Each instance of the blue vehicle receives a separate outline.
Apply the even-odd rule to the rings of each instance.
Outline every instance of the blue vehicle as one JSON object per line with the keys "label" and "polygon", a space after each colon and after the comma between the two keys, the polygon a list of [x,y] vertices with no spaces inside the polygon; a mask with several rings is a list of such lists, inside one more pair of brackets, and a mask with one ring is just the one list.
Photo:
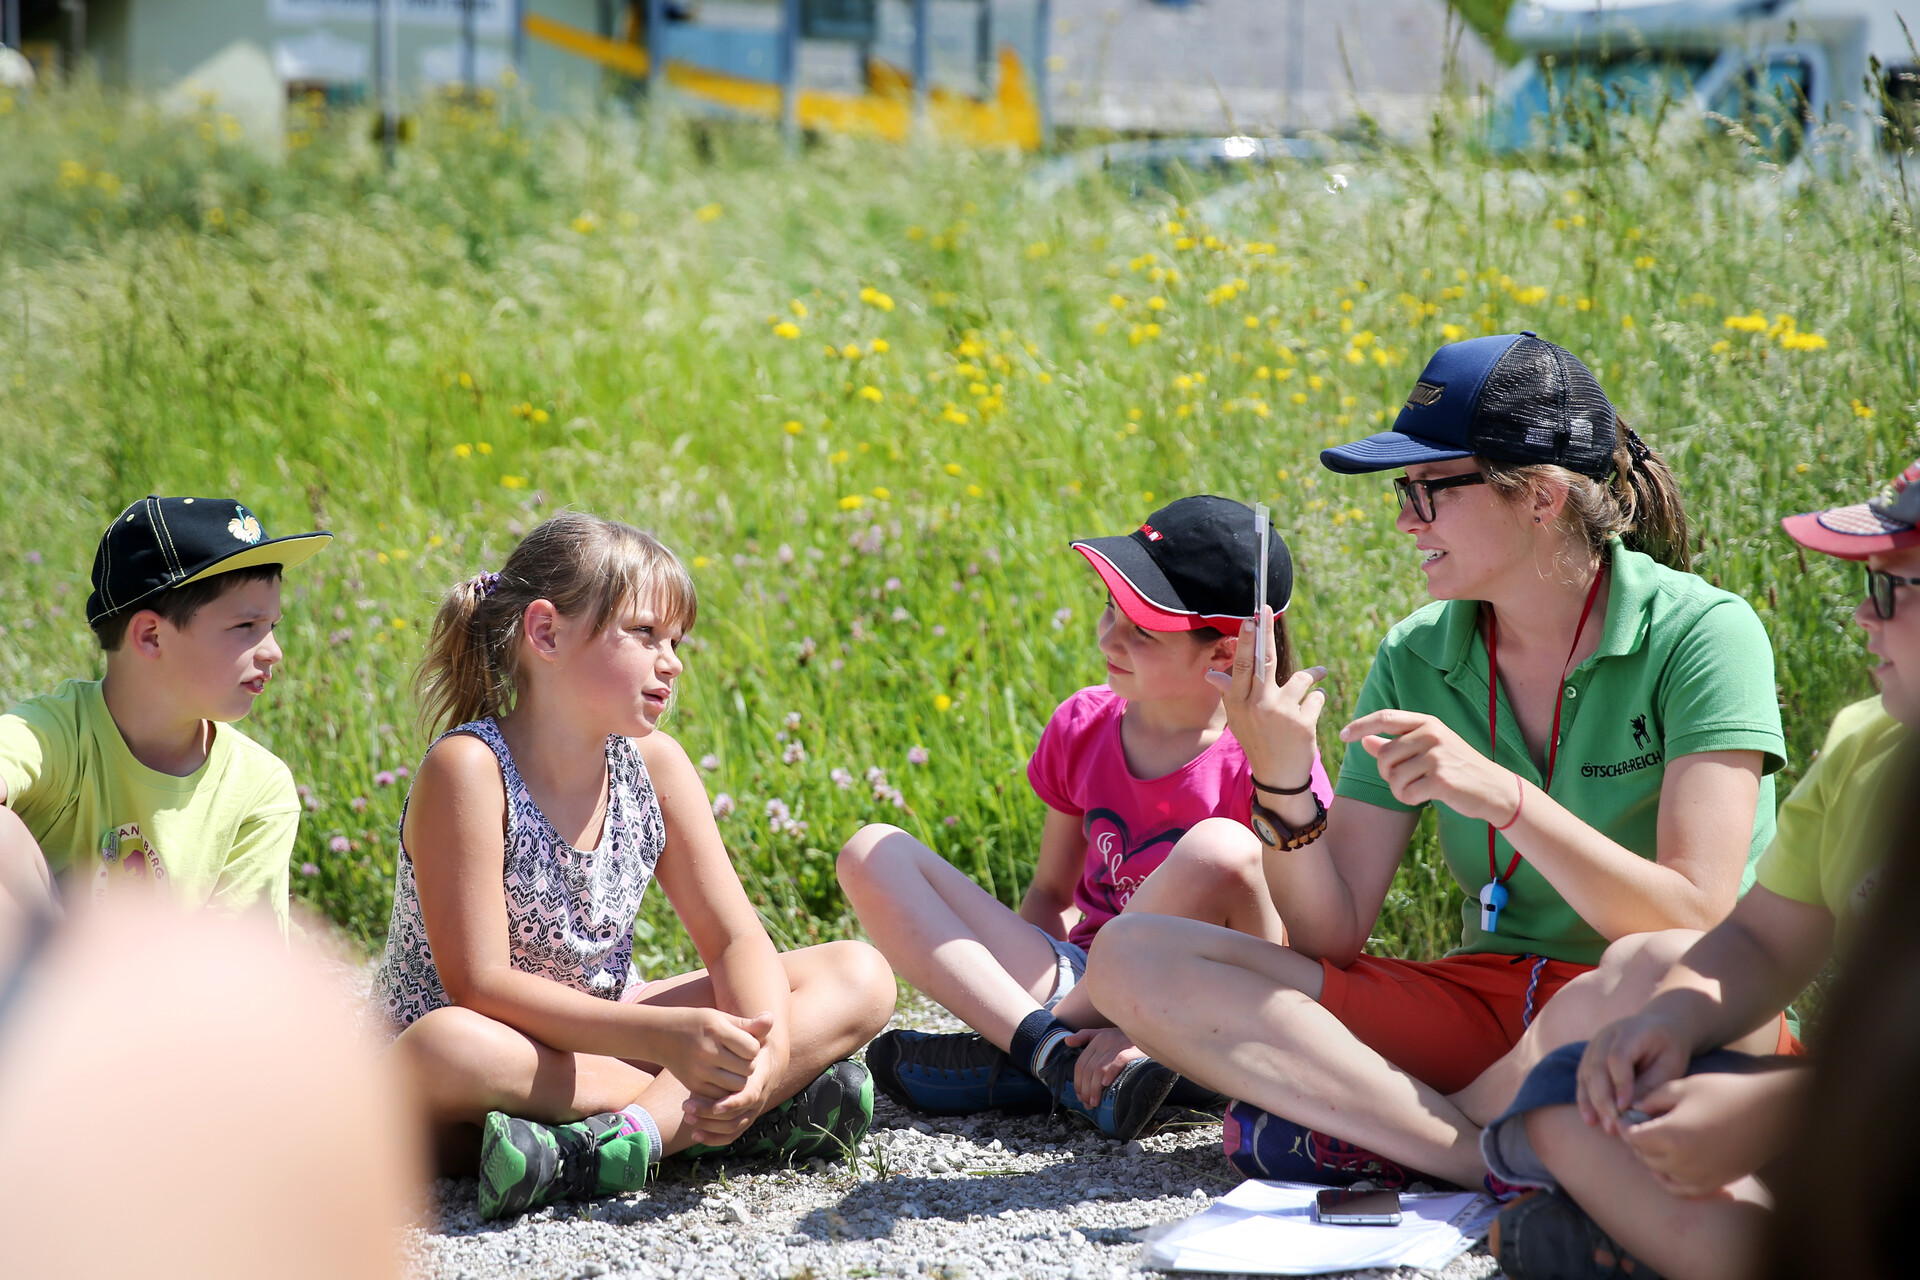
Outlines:
{"label": "blue vehicle", "polygon": [[1794,160],[1816,133],[1863,154],[1892,145],[1912,146],[1920,61],[1900,19],[1920,31],[1920,0],[1513,0],[1505,35],[1523,54],[1497,88],[1490,140],[1504,150],[1575,141],[1600,109],[1667,121],[1690,121],[1745,134],[1780,161]]}

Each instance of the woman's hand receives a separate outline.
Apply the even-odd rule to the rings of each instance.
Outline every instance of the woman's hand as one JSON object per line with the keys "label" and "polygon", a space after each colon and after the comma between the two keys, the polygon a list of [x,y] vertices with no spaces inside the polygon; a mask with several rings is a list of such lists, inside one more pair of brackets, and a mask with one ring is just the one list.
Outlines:
{"label": "woman's hand", "polygon": [[[1223,690],[1223,703],[1232,732],[1248,758],[1254,777],[1281,787],[1292,787],[1309,779],[1316,752],[1315,727],[1327,697],[1316,685],[1326,674],[1324,667],[1311,667],[1295,673],[1283,685],[1273,682],[1279,656],[1274,642],[1272,609],[1262,606],[1258,620],[1242,624],[1231,672],[1208,671],[1207,678]],[[1255,671],[1255,640],[1259,628],[1265,628],[1268,639],[1259,669]]]}
{"label": "woman's hand", "polygon": [[1379,773],[1397,801],[1410,806],[1438,802],[1467,817],[1503,826],[1517,816],[1522,784],[1516,775],[1475,751],[1435,715],[1386,708],[1348,723],[1340,732],[1342,742],[1358,741],[1377,760]]}
{"label": "woman's hand", "polygon": [[1683,1076],[1694,1050],[1690,1038],[1666,1019],[1643,1013],[1614,1022],[1598,1031],[1588,1042],[1577,1072],[1576,1102],[1583,1121],[1615,1135],[1623,1132],[1622,1112],[1637,1106],[1646,1111],[1643,1099],[1649,1092]]}
{"label": "woman's hand", "polygon": [[1704,1073],[1666,1082],[1641,1096],[1638,1108],[1651,1118],[1621,1130],[1623,1140],[1671,1194],[1688,1197],[1706,1196],[1762,1167],[1778,1153],[1781,1140],[1795,1115],[1800,1071],[1789,1069],[1753,1074]]}
{"label": "woman's hand", "polygon": [[1100,1028],[1077,1031],[1064,1041],[1068,1046],[1083,1047],[1075,1068],[1075,1091],[1083,1105],[1090,1109],[1097,1107],[1101,1097],[1128,1062],[1148,1056],[1117,1028]]}

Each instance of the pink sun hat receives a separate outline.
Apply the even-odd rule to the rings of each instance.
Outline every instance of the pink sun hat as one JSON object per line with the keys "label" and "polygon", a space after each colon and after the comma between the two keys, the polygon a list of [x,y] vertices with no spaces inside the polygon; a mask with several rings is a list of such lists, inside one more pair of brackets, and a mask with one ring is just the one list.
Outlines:
{"label": "pink sun hat", "polygon": [[1810,549],[1847,560],[1862,561],[1871,556],[1920,545],[1920,488],[1920,461],[1915,461],[1870,501],[1783,518],[1782,527],[1793,540]]}

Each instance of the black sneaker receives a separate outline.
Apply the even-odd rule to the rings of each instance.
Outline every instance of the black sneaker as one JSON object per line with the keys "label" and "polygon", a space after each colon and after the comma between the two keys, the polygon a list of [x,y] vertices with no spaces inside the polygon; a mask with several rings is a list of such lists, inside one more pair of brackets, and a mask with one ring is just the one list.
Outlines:
{"label": "black sneaker", "polygon": [[1501,1208],[1490,1229],[1489,1249],[1509,1280],[1661,1280],[1661,1275],[1623,1250],[1578,1205],[1559,1191],[1535,1191]]}
{"label": "black sneaker", "polygon": [[835,1063],[797,1094],[758,1117],[746,1131],[730,1143],[718,1147],[695,1144],[684,1152],[689,1156],[721,1155],[730,1159],[772,1157],[791,1164],[817,1157],[835,1161],[852,1153],[870,1126],[873,1109],[873,1084],[868,1070],[850,1059]]}
{"label": "black sneaker", "polygon": [[1074,1071],[1081,1049],[1064,1045],[1057,1046],[1041,1071],[1041,1082],[1048,1088],[1055,1105],[1094,1124],[1103,1134],[1124,1142],[1137,1136],[1150,1122],[1180,1077],[1175,1071],[1147,1057],[1129,1062],[1102,1094],[1098,1104],[1090,1109],[1081,1103],[1074,1088]]}
{"label": "black sneaker", "polygon": [[1044,1112],[1054,1104],[1051,1092],[1030,1074],[1018,1067],[1010,1056],[973,1031],[933,1034],[912,1030],[892,1030],[877,1037],[866,1049],[866,1062],[880,1090],[899,1105],[928,1114],[947,1115],[973,1114],[994,1109],[1020,1114]]}

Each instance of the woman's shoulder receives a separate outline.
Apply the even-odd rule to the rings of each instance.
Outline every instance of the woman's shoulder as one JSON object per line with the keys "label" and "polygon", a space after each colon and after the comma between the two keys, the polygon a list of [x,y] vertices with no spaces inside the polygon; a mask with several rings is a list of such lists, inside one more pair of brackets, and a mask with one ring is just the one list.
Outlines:
{"label": "woman's shoulder", "polygon": [[1477,612],[1477,605],[1470,601],[1436,600],[1427,603],[1389,628],[1380,643],[1377,656],[1391,660],[1409,652],[1437,662],[1445,656],[1451,644],[1451,636],[1458,623],[1456,615],[1462,609]]}
{"label": "woman's shoulder", "polygon": [[434,741],[423,758],[415,780],[416,789],[421,783],[458,782],[468,779],[499,781],[502,775],[498,733],[489,720],[460,725],[447,731]]}

